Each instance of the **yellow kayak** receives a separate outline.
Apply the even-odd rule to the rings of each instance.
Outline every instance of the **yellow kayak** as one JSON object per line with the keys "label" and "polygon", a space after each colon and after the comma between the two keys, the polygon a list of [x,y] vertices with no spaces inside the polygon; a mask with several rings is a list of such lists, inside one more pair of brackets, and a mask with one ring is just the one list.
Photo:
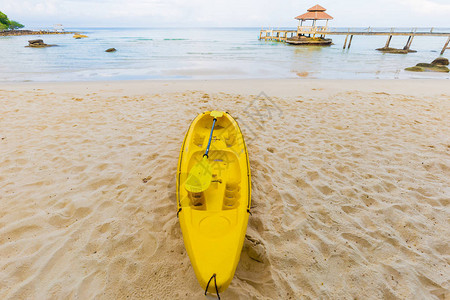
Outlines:
{"label": "yellow kayak", "polygon": [[233,278],[240,256],[245,236],[250,211],[251,193],[251,182],[249,160],[246,146],[240,129],[237,123],[228,113],[215,111],[202,113],[193,120],[185,137],[180,153],[177,174],[177,192],[178,214],[185,246],[197,278],[201,286],[206,292],[219,293],[225,290]]}

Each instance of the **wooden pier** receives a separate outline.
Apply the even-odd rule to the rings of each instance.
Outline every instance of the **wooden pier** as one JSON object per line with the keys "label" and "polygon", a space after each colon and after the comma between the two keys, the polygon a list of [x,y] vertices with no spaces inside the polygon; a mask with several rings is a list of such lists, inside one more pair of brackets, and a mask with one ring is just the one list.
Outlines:
{"label": "wooden pier", "polygon": [[264,30],[266,29],[261,29],[259,37],[260,40],[266,40],[285,41],[286,39],[287,38],[292,37],[297,35],[297,31],[293,30],[276,30],[270,29]]}
{"label": "wooden pier", "polygon": [[369,28],[365,31],[356,31],[355,29],[349,28],[346,30],[339,30],[327,27],[309,26],[300,26],[295,30],[284,30],[262,29],[260,31],[259,40],[271,40],[285,42],[287,38],[294,37],[292,36],[306,35],[314,37],[317,36],[324,37],[327,35],[345,35],[346,37],[344,42],[343,49],[350,48],[353,36],[387,36],[387,40],[384,47],[388,48],[393,36],[409,36],[408,40],[403,50],[409,50],[413,41],[414,37],[425,36],[444,37],[448,37],[440,53],[441,55],[449,48],[450,40],[450,32],[434,32],[433,27],[428,31],[418,31],[413,28],[410,32],[402,31],[395,31],[395,27],[388,31],[375,31]]}

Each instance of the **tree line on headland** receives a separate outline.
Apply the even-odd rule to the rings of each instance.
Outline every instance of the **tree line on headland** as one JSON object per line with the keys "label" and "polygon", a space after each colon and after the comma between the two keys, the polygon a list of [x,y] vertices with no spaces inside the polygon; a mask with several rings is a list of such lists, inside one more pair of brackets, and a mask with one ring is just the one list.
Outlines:
{"label": "tree line on headland", "polygon": [[9,20],[7,16],[7,15],[0,11],[0,31],[7,30],[12,30],[19,29],[24,27],[24,25],[20,24],[20,23],[13,20]]}

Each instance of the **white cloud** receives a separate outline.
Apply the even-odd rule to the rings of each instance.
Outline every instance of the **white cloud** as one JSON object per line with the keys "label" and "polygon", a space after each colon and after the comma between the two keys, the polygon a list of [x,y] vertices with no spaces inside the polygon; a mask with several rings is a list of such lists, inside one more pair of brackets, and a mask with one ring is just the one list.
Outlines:
{"label": "white cloud", "polygon": [[[310,7],[316,4],[316,0],[312,1],[284,0],[277,2],[270,0],[192,0],[188,1],[182,0],[58,0],[32,0],[14,1],[0,0],[0,8],[11,18],[26,24],[31,24],[37,26],[49,26],[55,23],[62,23],[67,26],[151,26],[155,27],[176,26],[296,26],[295,16],[304,12]],[[386,26],[449,26],[450,5],[447,0],[379,0],[375,1],[343,0],[338,2],[334,0],[320,0],[320,4],[328,9],[329,14],[336,18],[329,25],[334,26]]]}

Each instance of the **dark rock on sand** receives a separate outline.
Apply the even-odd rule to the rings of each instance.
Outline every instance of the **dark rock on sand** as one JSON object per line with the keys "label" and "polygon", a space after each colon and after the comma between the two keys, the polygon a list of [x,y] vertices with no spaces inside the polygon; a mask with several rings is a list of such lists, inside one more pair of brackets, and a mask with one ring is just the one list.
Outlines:
{"label": "dark rock on sand", "polygon": [[53,45],[45,44],[42,39],[38,39],[34,40],[29,40],[29,45],[25,47],[32,47],[37,48],[50,47],[55,46],[57,45]]}
{"label": "dark rock on sand", "polygon": [[414,53],[418,51],[414,50],[408,49],[400,49],[387,47],[383,47],[381,48],[377,48],[376,50],[387,53],[400,54]]}
{"label": "dark rock on sand", "polygon": [[104,51],[106,52],[113,52],[118,51],[114,48],[110,48],[106,50]]}
{"label": "dark rock on sand", "polygon": [[447,58],[443,57],[439,57],[432,61],[434,62],[430,63],[433,65],[448,66],[449,64],[449,60]]}

